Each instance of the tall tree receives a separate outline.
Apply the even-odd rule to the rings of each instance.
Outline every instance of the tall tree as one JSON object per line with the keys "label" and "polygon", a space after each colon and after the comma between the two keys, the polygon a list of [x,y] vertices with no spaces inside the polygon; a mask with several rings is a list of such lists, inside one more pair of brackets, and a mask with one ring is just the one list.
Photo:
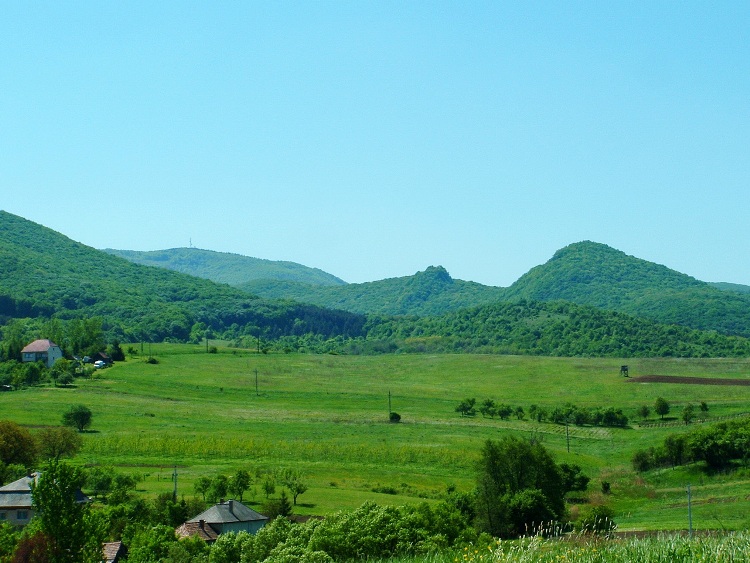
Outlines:
{"label": "tall tree", "polygon": [[50,560],[56,563],[92,563],[101,561],[101,545],[103,534],[101,524],[91,515],[88,505],[76,497],[84,483],[85,479],[82,471],[63,462],[50,461],[45,467],[37,482],[32,484],[32,498],[41,531],[51,540],[49,548]]}
{"label": "tall tree", "polygon": [[30,432],[13,421],[7,420],[0,420],[0,462],[6,465],[22,465],[30,469],[34,464],[36,460],[37,450],[36,443]]}
{"label": "tall tree", "polygon": [[250,474],[245,469],[239,469],[229,481],[229,491],[242,503],[244,493],[250,488],[251,482]]}
{"label": "tall tree", "polygon": [[523,533],[526,525],[534,522],[538,524],[546,521],[562,519],[565,511],[564,496],[567,491],[566,484],[561,471],[548,452],[541,444],[509,436],[497,441],[488,440],[482,449],[478,470],[478,486],[476,512],[480,528],[498,537],[513,537]]}
{"label": "tall tree", "polygon": [[50,427],[42,429],[36,436],[39,452],[42,459],[58,461],[62,457],[72,457],[80,451],[83,441],[79,433],[76,433],[72,428],[61,426],[59,427]]}

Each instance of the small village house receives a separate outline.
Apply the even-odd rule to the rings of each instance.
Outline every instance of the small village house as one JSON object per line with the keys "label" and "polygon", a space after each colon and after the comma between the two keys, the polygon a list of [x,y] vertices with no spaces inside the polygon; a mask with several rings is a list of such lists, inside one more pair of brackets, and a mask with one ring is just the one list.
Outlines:
{"label": "small village house", "polygon": [[[4,486],[0,487],[0,523],[5,522],[21,527],[25,526],[30,522],[34,515],[34,510],[32,500],[31,484],[39,478],[40,473],[35,473],[30,476],[26,476]],[[80,503],[88,502],[91,500],[79,490],[76,493],[76,501]]]}
{"label": "small village house", "polygon": [[269,518],[249,508],[237,500],[230,500],[215,505],[188,521],[176,529],[176,534],[181,538],[193,536],[197,536],[209,543],[215,541],[218,536],[225,533],[235,533],[243,531],[254,534],[268,522]]}
{"label": "small village house", "polygon": [[48,339],[39,339],[32,342],[22,349],[21,353],[23,362],[35,362],[40,361],[44,362],[47,367],[51,368],[57,360],[63,358],[63,354],[60,347]]}

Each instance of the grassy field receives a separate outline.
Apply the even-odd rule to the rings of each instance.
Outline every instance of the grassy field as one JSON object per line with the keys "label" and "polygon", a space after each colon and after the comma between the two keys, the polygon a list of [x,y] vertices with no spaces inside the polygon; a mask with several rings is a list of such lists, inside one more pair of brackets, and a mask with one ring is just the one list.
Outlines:
{"label": "grassy field", "polygon": [[[88,380],[77,380],[75,388],[42,387],[0,394],[0,416],[33,427],[59,424],[62,413],[72,404],[87,404],[95,416],[78,463],[112,465],[145,478],[139,487],[149,495],[172,490],[171,474],[177,466],[179,492],[192,497],[194,480],[201,475],[229,474],[241,467],[255,472],[290,466],[302,471],[310,488],[300,497],[297,514],[322,514],[358,506],[367,499],[383,504],[399,504],[439,498],[450,484],[464,491],[473,487],[473,467],[483,441],[510,432],[540,438],[560,462],[578,463],[591,478],[589,500],[611,504],[621,529],[678,529],[687,527],[687,483],[693,486],[693,525],[697,529],[737,529],[750,522],[750,509],[744,500],[750,496],[750,474],[707,476],[697,466],[653,472],[642,477],[631,471],[632,452],[661,442],[666,434],[685,431],[686,426],[639,427],[635,410],[641,405],[652,406],[659,395],[672,403],[672,417],[678,417],[683,405],[707,402],[710,418],[750,412],[750,387],[630,382],[619,375],[620,364],[628,363],[631,375],[673,375],[744,379],[750,377],[750,360],[643,360],[547,358],[481,355],[387,355],[383,356],[271,355],[221,348],[218,354],[206,354],[204,346],[153,345],[152,352],[159,363],[152,366],[136,355]],[[634,422],[629,429],[569,428],[570,453],[565,426],[527,421],[460,417],[454,410],[459,401],[467,397],[489,398],[527,409],[532,403],[550,409],[570,402],[579,406],[621,408]],[[403,417],[401,424],[388,423],[389,392],[392,409]],[[604,496],[600,491],[602,479],[611,482],[613,494]],[[249,495],[255,503],[263,499],[258,487]],[[395,489],[396,495],[372,492],[379,487]]]}

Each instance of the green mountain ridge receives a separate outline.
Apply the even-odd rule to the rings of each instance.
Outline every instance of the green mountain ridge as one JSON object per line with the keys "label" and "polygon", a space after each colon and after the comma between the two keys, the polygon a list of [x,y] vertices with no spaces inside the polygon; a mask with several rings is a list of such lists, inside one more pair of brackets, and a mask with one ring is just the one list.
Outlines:
{"label": "green mountain ridge", "polygon": [[[415,275],[376,282],[322,288],[362,292],[360,299],[388,300],[401,314],[360,314],[293,301],[258,298],[228,285],[161,268],[140,265],[78,243],[61,234],[11,214],[0,212],[0,317],[3,339],[20,327],[28,337],[44,337],[45,320],[101,319],[106,338],[129,342],[170,340],[200,342],[206,337],[223,339],[245,347],[259,345],[259,336],[268,350],[346,353],[420,352],[487,353],[628,357],[633,356],[750,356],[750,340],[656,322],[648,319],[571,302],[532,300],[518,294],[513,302],[503,302],[498,298],[505,290],[453,279],[443,267],[432,267]],[[563,249],[551,263],[558,269],[568,263],[578,270],[573,285],[602,283],[595,267],[585,270],[579,261],[600,251],[605,258],[613,253],[630,265],[630,259],[602,245],[583,243]],[[667,272],[689,291],[707,284]],[[528,288],[535,288],[531,281],[544,279],[545,264],[523,280]],[[451,308],[449,312],[414,315],[409,311]],[[638,262],[660,279],[660,267]],[[465,305],[480,298],[489,302],[476,306]],[[739,294],[725,293],[735,299],[743,299]],[[725,295],[720,290],[708,287],[718,295]],[[542,296],[554,298],[554,291]]]}
{"label": "green mountain ridge", "polygon": [[190,247],[151,251],[144,251],[105,249],[103,251],[139,264],[164,268],[217,282],[235,286],[257,279],[271,279],[327,286],[345,285],[344,281],[317,268],[310,268],[293,262],[268,260],[229,253],[218,252]]}
{"label": "green mountain ridge", "polygon": [[345,310],[362,314],[397,315],[439,315],[469,307],[501,301],[504,296],[503,289],[451,278],[446,269],[441,266],[431,266],[424,271],[410,276],[386,279],[380,281],[332,287],[315,286],[307,284],[269,280],[256,280],[237,286],[248,292],[270,298],[288,298],[321,306]]}
{"label": "green mountain ridge", "polygon": [[69,319],[98,316],[103,318],[109,334],[128,341],[171,338],[186,340],[195,324],[201,324],[214,331],[255,334],[270,338],[288,334],[314,332],[329,336],[361,334],[364,317],[340,311],[329,311],[315,306],[262,299],[227,285],[160,268],[140,265],[83,245],[47,228],[0,210],[0,320],[29,317]]}
{"label": "green mountain ridge", "polygon": [[547,263],[533,268],[507,289],[505,299],[511,301],[521,299],[547,301],[562,300],[647,318],[663,323],[680,325],[703,330],[713,330],[732,335],[750,336],[750,296],[733,291],[725,291],[707,283],[657,264],[634,257],[600,243],[586,241],[570,245],[558,251]]}

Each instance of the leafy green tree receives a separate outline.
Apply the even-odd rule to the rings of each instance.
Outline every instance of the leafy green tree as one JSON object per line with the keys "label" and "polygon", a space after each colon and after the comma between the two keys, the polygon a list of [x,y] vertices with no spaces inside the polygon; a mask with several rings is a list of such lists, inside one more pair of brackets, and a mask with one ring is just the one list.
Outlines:
{"label": "leafy green tree", "polygon": [[50,375],[56,384],[67,385],[73,382],[74,376],[74,363],[65,358],[58,359],[50,370]]}
{"label": "leafy green tree", "polygon": [[22,465],[30,469],[35,463],[37,455],[37,447],[34,439],[30,432],[13,421],[7,420],[0,420],[0,462],[5,465]]}
{"label": "leafy green tree", "polygon": [[523,420],[525,415],[525,414],[524,410],[522,406],[517,406],[514,411],[514,414],[518,420]]}
{"label": "leafy green tree", "polygon": [[496,406],[494,400],[487,398],[482,403],[479,410],[483,417],[488,417],[493,418],[496,414]]}
{"label": "leafy green tree", "polygon": [[227,498],[227,496],[229,489],[229,479],[224,475],[221,474],[214,477],[214,478],[211,482],[211,486],[208,491],[207,496],[209,501],[215,503]]}
{"label": "leafy green tree", "polygon": [[41,430],[36,436],[40,458],[47,460],[51,459],[56,461],[63,457],[73,457],[79,452],[83,444],[82,436],[69,427],[61,426],[63,427],[47,427]]}
{"label": "leafy green tree", "polygon": [[477,413],[475,409],[476,399],[474,398],[467,398],[459,403],[459,404],[455,409],[455,411],[460,413],[462,417],[467,416],[473,416]]}
{"label": "leafy green tree", "polygon": [[513,413],[513,409],[510,405],[506,404],[501,404],[497,406],[496,412],[499,417],[503,420],[507,420],[511,415]]}
{"label": "leafy green tree", "polygon": [[168,555],[170,550],[170,546],[178,542],[173,527],[165,525],[157,525],[149,527],[135,527],[127,530],[123,537],[123,541],[128,545],[128,563],[153,563],[163,561]]}
{"label": "leafy green tree", "polygon": [[476,514],[480,529],[498,537],[514,537],[524,532],[526,524],[562,519],[565,511],[564,495],[567,491],[561,471],[545,448],[537,442],[526,441],[512,436],[507,436],[498,441],[487,440],[481,452],[477,478]]}
{"label": "leafy green tree", "polygon": [[643,405],[638,408],[637,413],[640,418],[645,420],[649,417],[650,413],[650,409],[647,405]]}
{"label": "leafy green tree", "polygon": [[591,478],[583,474],[581,466],[574,464],[561,463],[563,464],[559,464],[559,469],[563,479],[563,486],[566,491],[585,491]]}
{"label": "leafy green tree", "polygon": [[688,426],[692,421],[695,415],[695,410],[693,404],[689,404],[684,407],[682,412],[681,417],[683,421]]}
{"label": "leafy green tree", "polygon": [[305,493],[309,487],[307,485],[303,480],[300,472],[292,469],[286,469],[281,472],[280,479],[281,483],[289,490],[293,498],[293,503],[296,507],[298,495]]}
{"label": "leafy green tree", "polygon": [[668,402],[662,397],[658,397],[655,402],[654,410],[657,414],[661,416],[662,420],[664,419],[664,416],[670,412],[670,406]]}
{"label": "leafy green tree", "polygon": [[272,473],[268,473],[264,475],[261,484],[261,486],[267,499],[273,494],[275,493],[276,487],[276,481],[275,477]]}
{"label": "leafy green tree", "polygon": [[92,563],[101,561],[101,544],[103,540],[104,531],[100,521],[91,514],[88,504],[78,501],[77,496],[85,481],[82,470],[62,462],[52,460],[47,463],[37,482],[32,484],[32,498],[40,530],[50,539],[50,561],[57,563]]}
{"label": "leafy green tree", "polygon": [[229,481],[229,491],[242,503],[244,493],[249,489],[252,482],[249,472],[243,469],[239,469]]}
{"label": "leafy green tree", "polygon": [[204,501],[206,501],[206,496],[211,487],[211,479],[205,476],[200,476],[194,483],[194,490],[197,494],[201,494]]}
{"label": "leafy green tree", "polygon": [[70,406],[69,410],[64,413],[62,417],[62,421],[63,425],[76,428],[80,432],[82,432],[92,424],[92,413],[90,409],[83,405]]}

